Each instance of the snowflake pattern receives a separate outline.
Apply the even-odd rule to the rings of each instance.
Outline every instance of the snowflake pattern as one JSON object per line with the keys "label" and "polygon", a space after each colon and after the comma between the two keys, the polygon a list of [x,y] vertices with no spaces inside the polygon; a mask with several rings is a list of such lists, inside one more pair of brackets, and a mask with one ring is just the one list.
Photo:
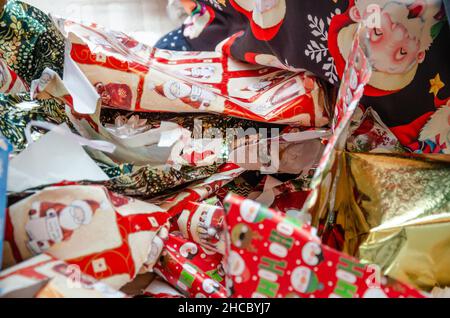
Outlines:
{"label": "snowflake pattern", "polygon": [[330,15],[326,20],[326,25],[324,20],[315,16],[314,18],[310,13],[307,17],[311,31],[311,34],[316,38],[309,41],[305,50],[305,55],[309,57],[318,64],[323,62],[322,68],[325,72],[325,76],[331,84],[335,84],[338,80],[336,68],[335,64],[334,59],[329,53],[327,44],[328,38],[328,28],[330,25],[332,18],[336,15],[341,14],[341,9],[336,9],[333,13],[332,11]]}

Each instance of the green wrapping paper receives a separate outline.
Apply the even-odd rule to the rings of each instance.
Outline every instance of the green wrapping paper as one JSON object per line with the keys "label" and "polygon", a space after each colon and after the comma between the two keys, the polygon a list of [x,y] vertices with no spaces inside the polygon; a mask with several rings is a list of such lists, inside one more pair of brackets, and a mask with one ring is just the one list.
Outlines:
{"label": "green wrapping paper", "polygon": [[64,39],[53,23],[49,16],[36,8],[20,1],[10,0],[6,5],[0,15],[0,54],[9,66],[23,79],[29,84],[34,79],[39,78],[45,68],[50,68],[58,73],[62,75],[64,59]]}
{"label": "green wrapping paper", "polygon": [[[199,167],[191,166],[183,166],[179,170],[171,167],[147,165],[135,165],[132,163],[124,163],[116,164],[104,155],[97,152],[94,156],[100,163],[101,168],[111,177],[111,180],[105,183],[105,186],[116,192],[125,194],[131,196],[136,196],[146,198],[162,195],[170,194],[180,186],[209,177],[217,172],[219,165],[217,164]],[[274,125],[269,125],[231,117],[227,117],[209,114],[184,114],[182,115],[170,113],[153,113],[131,112],[122,110],[106,109],[101,109],[100,122],[103,126],[108,125],[112,125],[118,117],[130,118],[130,116],[139,116],[139,120],[145,120],[145,125],[150,129],[158,128],[162,121],[172,122],[194,133],[196,129],[201,129],[201,133],[206,131],[210,128],[219,128],[222,134],[226,136],[226,130],[230,128],[241,128],[245,130],[256,126],[263,127],[274,127]],[[197,126],[196,123],[202,123]]]}
{"label": "green wrapping paper", "polygon": [[[47,121],[55,124],[68,123],[69,122],[64,109],[64,105],[55,99],[41,100],[32,100],[27,92],[13,95],[0,94],[0,118],[2,119],[0,122],[0,133],[4,135],[10,142],[13,146],[16,153],[26,148],[27,142],[25,135],[25,128],[30,121]],[[34,132],[38,133],[41,131],[36,131]]]}
{"label": "green wrapping paper", "polygon": [[[188,183],[206,178],[214,174],[219,169],[217,165],[202,167],[184,167],[179,170],[171,168],[167,169],[162,167],[154,167],[149,165],[141,167],[133,167],[131,173],[124,173],[108,181],[103,183],[108,189],[120,194],[147,199],[158,195],[169,194],[178,187]],[[122,173],[120,166],[118,166],[116,172]],[[112,167],[107,170],[112,173]]]}

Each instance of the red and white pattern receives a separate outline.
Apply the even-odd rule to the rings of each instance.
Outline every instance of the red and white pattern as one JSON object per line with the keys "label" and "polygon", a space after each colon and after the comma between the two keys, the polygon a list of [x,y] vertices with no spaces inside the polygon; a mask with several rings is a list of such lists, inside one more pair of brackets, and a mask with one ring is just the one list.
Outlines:
{"label": "red and white pattern", "polygon": [[285,298],[289,297],[310,298],[394,298],[407,297],[422,298],[428,296],[410,287],[382,276],[375,267],[365,266],[355,259],[322,244],[311,227],[281,213],[264,207],[253,201],[233,195],[229,195],[224,202],[227,213],[227,221],[229,232],[229,249],[226,256],[226,262],[227,284],[233,293],[233,297],[256,298]]}
{"label": "red and white pattern", "polygon": [[133,279],[147,259],[151,249],[152,242],[157,232],[168,220],[168,214],[162,209],[154,205],[115,194],[100,186],[89,186],[67,185],[69,186],[49,187],[12,205],[7,211],[5,243],[5,264],[10,265],[28,259],[38,253],[45,252],[70,264],[79,266],[82,272],[107,283],[114,287],[119,288]]}
{"label": "red and white pattern", "polygon": [[65,30],[71,43],[71,58],[75,61],[91,83],[96,87],[104,106],[139,111],[210,112],[233,116],[258,121],[290,124],[313,127],[320,127],[329,123],[324,108],[324,99],[323,90],[317,79],[305,72],[294,73],[270,67],[249,65],[236,61],[222,52],[180,52],[161,50],[142,45],[131,48],[123,44],[127,35],[113,34],[96,26],[88,26],[66,21]]}
{"label": "red and white pattern", "polygon": [[171,233],[165,243],[165,247],[161,254],[160,260],[156,265],[154,269],[156,273],[188,297],[194,298],[227,298],[227,291],[223,284],[224,280],[224,274],[222,264],[223,255],[203,249],[200,245],[182,238],[180,234],[175,233]]}
{"label": "red and white pattern", "polygon": [[69,264],[55,258],[48,254],[42,254],[19,264],[0,272],[0,297],[11,297],[62,298],[122,298],[126,295],[115,290],[103,283],[97,281],[90,276],[82,273],[78,267]]}
{"label": "red and white pattern", "polygon": [[8,66],[5,61],[0,58],[0,93],[11,94],[23,93],[28,91],[28,85]]}

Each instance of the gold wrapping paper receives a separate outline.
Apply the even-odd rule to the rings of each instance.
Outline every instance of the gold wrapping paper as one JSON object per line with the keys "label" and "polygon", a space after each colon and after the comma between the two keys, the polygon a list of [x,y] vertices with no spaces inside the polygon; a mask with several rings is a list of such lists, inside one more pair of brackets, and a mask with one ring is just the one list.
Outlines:
{"label": "gold wrapping paper", "polygon": [[423,156],[372,154],[339,153],[340,174],[333,211],[337,217],[335,222],[343,227],[345,234],[344,252],[359,256],[365,262],[380,265],[385,275],[413,284],[422,289],[429,290],[436,286],[450,286],[450,211],[450,164],[448,156]]}

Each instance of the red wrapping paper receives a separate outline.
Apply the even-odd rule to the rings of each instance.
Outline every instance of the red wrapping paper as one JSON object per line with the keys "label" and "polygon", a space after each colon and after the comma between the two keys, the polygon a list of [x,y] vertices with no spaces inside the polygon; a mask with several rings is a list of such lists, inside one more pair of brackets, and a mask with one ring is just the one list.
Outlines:
{"label": "red wrapping paper", "polygon": [[225,254],[225,238],[224,233],[225,223],[225,214],[223,208],[221,207],[204,203],[200,203],[189,201],[182,206],[182,211],[172,228],[180,232],[184,238],[190,240],[199,244],[206,249],[221,254]]}
{"label": "red wrapping paper", "polygon": [[227,285],[231,290],[233,297],[272,298],[278,297],[341,298],[366,298],[375,297],[394,298],[407,297],[422,298],[426,295],[405,284],[380,276],[376,268],[364,265],[355,259],[323,245],[311,227],[281,213],[264,207],[253,201],[230,194],[224,201],[227,213],[228,235],[229,249],[226,256]]}
{"label": "red wrapping paper", "polygon": [[48,254],[41,254],[19,264],[0,272],[0,298],[7,297],[18,297],[55,298],[122,298],[126,295],[105,284],[97,281],[90,276],[82,273],[78,267],[71,265]]}
{"label": "red wrapping paper", "polygon": [[184,298],[186,297],[183,295],[178,291],[172,287],[162,279],[157,277],[152,282],[142,293],[142,296],[153,298],[167,298],[171,299]]}
{"label": "red wrapping paper", "polygon": [[168,214],[158,206],[113,193],[102,186],[67,185],[50,187],[36,193],[10,206],[7,211],[5,241],[5,264],[12,265],[44,252],[79,267],[82,272],[102,281],[109,283],[112,287],[119,288],[130,281],[136,276],[151,252],[152,244],[157,232],[166,224],[169,218]]}
{"label": "red wrapping paper", "polygon": [[328,120],[324,107],[325,102],[323,89],[316,78],[305,72],[295,73],[271,67],[250,65],[234,60],[219,50],[215,52],[178,52],[155,49],[138,42],[122,33],[105,30],[95,25],[83,25],[66,20],[61,26],[71,44],[71,56],[101,96],[104,106],[139,111],[211,112],[265,122],[287,123],[311,127],[320,127],[327,124]]}
{"label": "red wrapping paper", "polygon": [[170,233],[166,242],[159,261],[154,267],[154,271],[165,280],[188,297],[203,298],[227,298],[227,292],[223,284],[224,280],[224,275],[223,268],[221,263],[223,256],[220,254],[206,250],[199,245],[183,238],[178,234]]}
{"label": "red wrapping paper", "polygon": [[0,93],[11,94],[15,94],[20,93],[27,92],[29,86],[7,65],[5,61],[0,58]]}
{"label": "red wrapping paper", "polygon": [[165,202],[159,205],[166,210],[172,217],[180,214],[184,206],[188,202],[197,202],[206,199],[223,187],[226,184],[230,182],[244,172],[244,170],[235,164],[231,163],[222,165],[216,174],[200,182],[190,186],[184,189],[178,193],[165,200]]}

